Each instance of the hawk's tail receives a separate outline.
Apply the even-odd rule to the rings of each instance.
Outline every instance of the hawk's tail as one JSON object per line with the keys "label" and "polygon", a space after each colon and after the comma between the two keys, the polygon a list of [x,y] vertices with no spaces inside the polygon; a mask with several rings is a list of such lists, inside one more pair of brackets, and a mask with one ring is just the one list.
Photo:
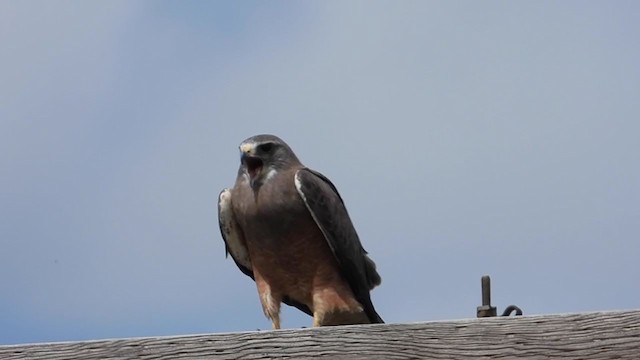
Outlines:
{"label": "hawk's tail", "polygon": [[369,311],[366,311],[368,317],[370,321],[370,323],[384,323],[383,319],[382,319],[372,306],[370,309],[366,309]]}

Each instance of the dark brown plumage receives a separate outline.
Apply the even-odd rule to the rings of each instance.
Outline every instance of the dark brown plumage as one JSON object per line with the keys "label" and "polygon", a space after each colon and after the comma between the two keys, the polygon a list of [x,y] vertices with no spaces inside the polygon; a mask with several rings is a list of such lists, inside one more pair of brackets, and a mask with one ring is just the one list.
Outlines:
{"label": "dark brown plumage", "polygon": [[255,280],[265,315],[272,320],[273,328],[280,328],[279,312],[281,302],[294,306],[314,317],[314,326],[383,322],[372,304],[369,291],[381,282],[373,262],[362,246],[342,200],[334,185],[321,174],[304,167],[286,143],[273,135],[258,135],[243,141],[240,147],[242,160],[234,188],[222,190],[219,199],[219,222],[226,248],[242,272]]}

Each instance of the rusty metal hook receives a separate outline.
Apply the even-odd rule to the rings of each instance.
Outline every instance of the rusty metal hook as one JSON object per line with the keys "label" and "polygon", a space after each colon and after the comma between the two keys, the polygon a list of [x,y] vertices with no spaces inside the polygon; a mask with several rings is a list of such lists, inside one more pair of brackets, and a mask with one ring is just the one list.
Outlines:
{"label": "rusty metal hook", "polygon": [[510,316],[515,310],[515,316],[519,316],[523,315],[523,314],[522,310],[518,307],[514,305],[510,305],[506,307],[501,316]]}

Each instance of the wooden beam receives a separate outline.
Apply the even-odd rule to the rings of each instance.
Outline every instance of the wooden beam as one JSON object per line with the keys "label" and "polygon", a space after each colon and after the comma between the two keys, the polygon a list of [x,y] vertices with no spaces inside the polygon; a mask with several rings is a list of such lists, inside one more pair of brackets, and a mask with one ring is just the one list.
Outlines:
{"label": "wooden beam", "polygon": [[0,359],[208,359],[316,358],[320,357],[358,359],[406,359],[410,358],[455,359],[515,358],[520,359],[636,359],[640,358],[640,310],[573,314],[491,318],[406,324],[380,324],[285,330],[181,336],[20,345],[0,346]]}

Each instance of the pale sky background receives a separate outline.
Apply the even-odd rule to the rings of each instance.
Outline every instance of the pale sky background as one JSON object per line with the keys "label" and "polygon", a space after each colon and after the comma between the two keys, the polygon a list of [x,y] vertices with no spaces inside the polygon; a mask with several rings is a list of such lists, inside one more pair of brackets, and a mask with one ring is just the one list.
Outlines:
{"label": "pale sky background", "polygon": [[[226,258],[217,222],[216,200],[220,189],[233,184],[239,162],[238,143],[253,134],[274,133],[287,141],[305,164],[324,173],[338,186],[364,245],[378,265],[384,283],[371,294],[379,314],[389,323],[472,318],[480,301],[480,276],[492,274],[494,306],[518,305],[528,314],[539,314],[640,308],[640,1],[321,1],[314,2],[94,1],[1,1],[0,10],[0,344],[201,333],[269,329],[270,323],[262,314],[254,284]],[[285,328],[309,326],[312,318],[288,307],[282,314]]]}

